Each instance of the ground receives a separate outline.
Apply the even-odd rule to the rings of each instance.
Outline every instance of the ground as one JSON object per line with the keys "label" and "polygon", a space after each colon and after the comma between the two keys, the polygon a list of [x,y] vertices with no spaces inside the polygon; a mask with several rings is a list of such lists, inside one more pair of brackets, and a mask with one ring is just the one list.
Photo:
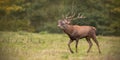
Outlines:
{"label": "ground", "polygon": [[[1,30],[0,35],[0,60],[120,60],[120,37],[110,36],[97,36],[97,38],[99,42],[102,53],[103,54],[99,54],[97,47],[94,42],[95,41],[91,41],[94,43],[92,48],[90,52],[88,53],[86,53],[87,50],[89,46],[88,45],[87,41],[84,39],[80,39],[78,47],[78,53],[71,54],[69,51],[67,44],[69,39],[67,35],[66,34],[62,34],[46,33],[35,33],[21,32],[2,32]],[[75,52],[75,43],[74,41],[71,45],[73,51]]]}

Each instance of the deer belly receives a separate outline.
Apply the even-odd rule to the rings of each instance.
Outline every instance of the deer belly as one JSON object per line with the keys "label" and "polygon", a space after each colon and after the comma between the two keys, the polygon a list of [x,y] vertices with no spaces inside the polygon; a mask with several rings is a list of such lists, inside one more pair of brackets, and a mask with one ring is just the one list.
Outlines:
{"label": "deer belly", "polygon": [[71,40],[75,40],[80,39],[87,37],[86,35],[75,35],[73,36],[69,36]]}
{"label": "deer belly", "polygon": [[87,37],[88,35],[88,33],[81,32],[77,33],[77,36],[76,37],[80,39],[83,38]]}
{"label": "deer belly", "polygon": [[69,36],[71,40],[75,40],[78,39],[74,36]]}

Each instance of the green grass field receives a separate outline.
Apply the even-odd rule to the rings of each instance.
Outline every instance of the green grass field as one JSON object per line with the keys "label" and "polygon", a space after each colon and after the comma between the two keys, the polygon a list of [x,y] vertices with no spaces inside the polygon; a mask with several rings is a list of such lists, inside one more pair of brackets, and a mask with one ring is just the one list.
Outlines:
{"label": "green grass field", "polygon": [[[59,34],[43,33],[36,33],[20,32],[0,32],[0,60],[120,60],[120,37],[110,36],[97,36],[97,38],[99,42],[102,53],[103,54],[99,54],[98,51],[97,47],[94,43],[93,46],[90,52],[91,53],[86,53],[87,50],[89,46],[88,45],[87,41],[85,39],[81,39],[79,42],[78,49],[78,53],[71,54],[68,49],[68,48],[67,44],[69,39],[67,35],[63,34]],[[75,50],[75,43],[74,41],[71,45],[72,48],[74,52]],[[91,42],[95,43],[93,41]]]}

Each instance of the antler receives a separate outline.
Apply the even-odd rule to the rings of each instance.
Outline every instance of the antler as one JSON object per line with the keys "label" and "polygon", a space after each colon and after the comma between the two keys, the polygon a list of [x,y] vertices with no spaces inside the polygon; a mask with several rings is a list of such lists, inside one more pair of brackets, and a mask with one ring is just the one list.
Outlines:
{"label": "antler", "polygon": [[73,20],[83,18],[85,18],[85,16],[84,16],[80,13],[79,12],[77,17],[75,17],[75,13],[72,13],[74,14],[68,17],[67,18],[67,15],[65,19],[69,20]]}
{"label": "antler", "polygon": [[[73,19],[73,18],[75,15],[75,13],[72,13],[74,14],[68,17],[68,16],[67,14],[66,19]],[[70,13],[69,12],[69,14],[70,14]]]}
{"label": "antler", "polygon": [[70,18],[68,17],[70,14],[70,12],[68,12],[65,18],[66,19]]}
{"label": "antler", "polygon": [[75,18],[75,13],[72,14],[74,15],[69,16],[67,16],[71,14],[69,13],[65,16],[66,15],[61,15],[64,17],[63,20],[66,24],[70,24],[71,22],[71,20],[77,20],[75,19],[86,18],[84,16],[79,13],[78,14],[77,18],[76,16]]}

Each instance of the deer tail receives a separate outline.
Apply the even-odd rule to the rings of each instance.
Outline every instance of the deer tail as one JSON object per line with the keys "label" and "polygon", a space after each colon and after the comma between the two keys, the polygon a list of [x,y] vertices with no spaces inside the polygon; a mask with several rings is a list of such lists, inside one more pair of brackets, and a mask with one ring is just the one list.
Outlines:
{"label": "deer tail", "polygon": [[91,27],[94,28],[92,29],[96,31],[96,28],[95,27]]}

